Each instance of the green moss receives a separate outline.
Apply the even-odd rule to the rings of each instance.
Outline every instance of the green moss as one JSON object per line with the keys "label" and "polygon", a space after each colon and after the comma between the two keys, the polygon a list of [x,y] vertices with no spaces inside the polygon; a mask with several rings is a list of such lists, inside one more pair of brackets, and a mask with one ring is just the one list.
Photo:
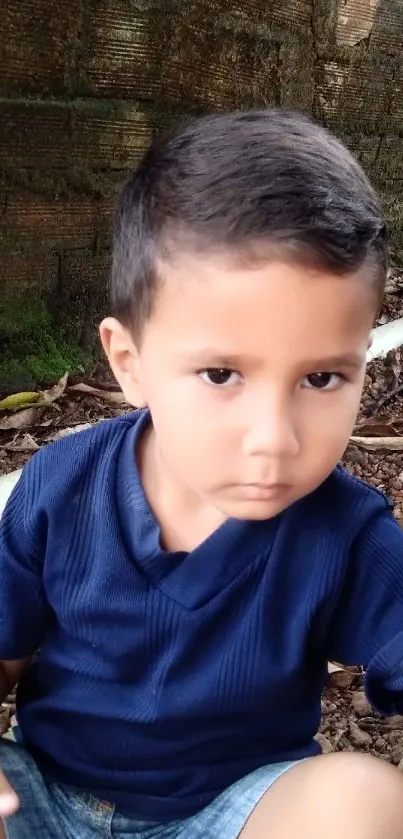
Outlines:
{"label": "green moss", "polygon": [[24,387],[53,382],[59,378],[67,371],[74,373],[84,370],[89,360],[81,349],[69,341],[68,337],[57,330],[45,302],[39,297],[24,296],[19,298],[12,298],[0,306],[0,344],[2,350],[0,361],[0,391],[11,390],[15,388]]}

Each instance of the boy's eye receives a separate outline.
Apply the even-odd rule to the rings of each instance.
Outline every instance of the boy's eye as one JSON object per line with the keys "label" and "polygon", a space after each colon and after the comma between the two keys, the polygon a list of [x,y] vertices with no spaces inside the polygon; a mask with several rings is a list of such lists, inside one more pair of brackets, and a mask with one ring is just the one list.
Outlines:
{"label": "boy's eye", "polygon": [[216,386],[227,387],[236,384],[241,378],[239,373],[227,368],[207,368],[198,374],[205,383]]}
{"label": "boy's eye", "polygon": [[343,380],[343,376],[341,374],[330,372],[319,372],[313,373],[305,377],[304,382],[305,382],[304,386],[310,388],[310,389],[333,390],[337,388]]}

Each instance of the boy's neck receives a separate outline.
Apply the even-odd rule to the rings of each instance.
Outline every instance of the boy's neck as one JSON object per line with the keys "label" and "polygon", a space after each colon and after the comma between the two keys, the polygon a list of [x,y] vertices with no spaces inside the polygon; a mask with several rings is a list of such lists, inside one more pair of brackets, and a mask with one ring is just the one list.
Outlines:
{"label": "boy's neck", "polygon": [[152,423],[143,433],[139,441],[136,454],[138,467],[145,495],[161,530],[161,546],[164,550],[192,552],[226,521],[225,515],[213,506],[208,504],[188,491],[186,487],[179,486],[166,468],[159,451]]}

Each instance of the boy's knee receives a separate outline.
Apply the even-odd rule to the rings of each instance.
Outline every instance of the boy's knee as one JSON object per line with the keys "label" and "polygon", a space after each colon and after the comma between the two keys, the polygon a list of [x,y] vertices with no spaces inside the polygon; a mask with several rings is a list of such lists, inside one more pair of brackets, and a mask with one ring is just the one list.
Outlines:
{"label": "boy's knee", "polygon": [[279,839],[287,839],[296,835],[309,839],[317,839],[326,835],[330,839],[338,839],[343,833],[352,839],[403,839],[403,774],[385,762],[367,755],[344,752],[309,759],[288,770],[268,791],[252,815],[242,834],[242,839],[265,839],[272,835]]}
{"label": "boy's knee", "polygon": [[315,800],[320,790],[321,801],[329,803],[339,801],[337,812],[343,811],[347,814],[353,811],[357,816],[361,813],[364,819],[372,819],[375,825],[380,816],[385,815],[391,818],[399,815],[401,833],[395,835],[403,836],[403,774],[388,763],[365,754],[342,752],[324,756],[306,762],[306,776],[305,783]]}
{"label": "boy's knee", "polygon": [[366,754],[347,752],[340,752],[315,758],[307,762],[312,770],[321,775],[324,783],[335,783],[358,795],[367,791],[373,787],[375,796],[385,789],[395,789],[401,794],[403,787],[403,774],[398,772],[396,768],[384,761]]}
{"label": "boy's knee", "polygon": [[[367,755],[355,753],[338,753],[321,757],[312,762],[311,768],[313,773],[310,784],[308,774],[306,788],[312,809],[316,808],[324,835],[331,837],[342,834],[359,839],[403,839],[403,776],[396,768],[381,760]],[[330,825],[334,819],[334,826]]]}

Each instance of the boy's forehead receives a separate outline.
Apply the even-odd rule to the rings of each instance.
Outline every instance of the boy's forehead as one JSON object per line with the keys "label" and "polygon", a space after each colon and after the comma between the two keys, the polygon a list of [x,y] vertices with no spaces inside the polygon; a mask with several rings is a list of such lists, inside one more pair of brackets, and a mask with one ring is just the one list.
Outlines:
{"label": "boy's forehead", "polygon": [[162,280],[156,302],[155,312],[166,315],[187,307],[204,307],[199,309],[201,315],[211,302],[210,312],[213,316],[213,304],[219,300],[230,309],[235,309],[246,305],[252,307],[257,304],[265,309],[265,316],[275,317],[278,312],[298,306],[302,314],[305,308],[309,310],[321,304],[324,312],[342,307],[347,311],[355,309],[358,299],[373,310],[376,299],[373,280],[364,269],[346,276],[335,275],[329,271],[312,267],[293,261],[275,258],[263,260],[256,264],[249,264],[232,254],[221,252],[216,254],[180,254],[162,268],[161,274]]}
{"label": "boy's forehead", "polygon": [[364,337],[371,328],[375,310],[371,283],[365,276],[355,275],[340,277],[292,263],[272,259],[257,266],[243,265],[226,255],[202,256],[189,254],[176,257],[171,264],[164,266],[163,277],[151,323],[157,336],[168,333],[173,344],[182,343],[189,354],[201,347],[228,354],[251,353],[261,354],[263,346],[301,343],[307,354],[322,355],[324,350],[337,355],[344,351],[343,343],[350,341],[353,349],[355,336]]}
{"label": "boy's forehead", "polygon": [[263,276],[269,281],[275,278],[302,282],[310,280],[340,281],[344,279],[348,281],[364,280],[370,288],[376,284],[373,267],[370,261],[348,274],[343,275],[320,263],[320,257],[305,251],[300,252],[294,247],[288,247],[280,243],[258,243],[254,245],[230,249],[223,247],[208,249],[201,246],[189,250],[173,247],[166,251],[166,258],[158,258],[156,263],[157,273],[165,283],[180,284],[191,279],[214,283],[216,287],[236,277],[249,276]]}

